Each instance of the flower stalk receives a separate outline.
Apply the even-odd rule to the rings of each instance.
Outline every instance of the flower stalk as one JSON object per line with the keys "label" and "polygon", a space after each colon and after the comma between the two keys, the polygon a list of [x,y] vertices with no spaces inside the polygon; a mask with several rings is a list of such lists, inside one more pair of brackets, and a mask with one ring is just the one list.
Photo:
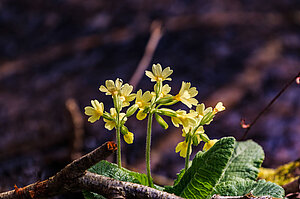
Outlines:
{"label": "flower stalk", "polygon": [[121,158],[121,143],[120,128],[120,120],[119,113],[117,113],[116,122],[117,123],[116,128],[117,126],[116,131],[117,147],[118,148],[117,151],[117,164],[120,169],[122,167]]}
{"label": "flower stalk", "polygon": [[148,185],[151,187],[153,187],[153,181],[151,175],[151,170],[150,159],[151,145],[151,141],[152,125],[153,117],[153,113],[149,113],[148,117],[147,128],[146,145],[146,155],[145,153],[146,159],[147,174],[148,180]]}
{"label": "flower stalk", "polygon": [[185,163],[185,170],[186,172],[189,167],[189,163],[191,150],[192,138],[191,136],[188,136],[188,140],[187,145],[188,145],[186,154]]}

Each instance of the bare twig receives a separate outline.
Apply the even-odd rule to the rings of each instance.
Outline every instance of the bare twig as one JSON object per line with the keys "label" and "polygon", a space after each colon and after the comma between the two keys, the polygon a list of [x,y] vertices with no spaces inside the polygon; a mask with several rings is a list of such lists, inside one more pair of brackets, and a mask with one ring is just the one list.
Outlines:
{"label": "bare twig", "polygon": [[159,199],[163,198],[170,199],[182,199],[181,197],[165,192],[152,188],[138,184],[127,182],[120,181],[107,177],[92,173],[88,172],[83,176],[78,179],[78,183],[82,190],[83,189],[88,190],[93,192],[98,193],[108,198],[124,198],[128,199],[132,198]]}
{"label": "bare twig", "polygon": [[269,103],[255,118],[247,127],[245,132],[241,140],[245,140],[249,131],[251,128],[262,115],[269,109],[272,105],[280,96],[300,75],[300,71],[296,76],[291,79],[280,91]]}
{"label": "bare twig", "polygon": [[72,160],[74,160],[78,158],[83,154],[81,154],[83,143],[84,127],[84,122],[83,117],[78,106],[78,105],[74,99],[68,99],[66,102],[66,107],[68,111],[69,111],[72,118],[73,126],[73,134],[74,134],[70,154]]}
{"label": "bare twig", "polygon": [[156,199],[160,198],[177,199],[182,199],[181,197],[145,186],[133,183],[119,181],[111,178],[88,172],[86,170],[101,160],[105,159],[117,149],[115,142],[108,142],[86,155],[72,162],[55,175],[44,181],[31,184],[23,188],[18,188],[16,185],[14,190],[8,191],[0,194],[0,199],[17,199],[22,198],[26,199],[45,198],[69,192],[85,190],[95,192],[112,199],[139,198],[147,198]]}
{"label": "bare twig", "polygon": [[15,185],[15,190],[7,191],[9,192],[0,193],[0,199],[7,199],[30,198],[34,198],[49,197],[63,193],[68,192],[71,186],[74,185],[74,180],[84,175],[86,170],[98,162],[105,159],[114,152],[117,148],[115,142],[107,142],[93,151],[78,159],[69,164],[54,176],[53,176],[48,179],[41,182],[37,182],[29,185],[23,188],[17,188]]}
{"label": "bare twig", "polygon": [[155,51],[160,40],[162,36],[162,23],[159,21],[154,21],[151,25],[151,35],[149,40],[146,46],[144,54],[142,58],[139,63],[135,72],[130,80],[130,84],[133,85],[134,88],[136,88],[144,73],[144,72],[148,67],[153,57]]}

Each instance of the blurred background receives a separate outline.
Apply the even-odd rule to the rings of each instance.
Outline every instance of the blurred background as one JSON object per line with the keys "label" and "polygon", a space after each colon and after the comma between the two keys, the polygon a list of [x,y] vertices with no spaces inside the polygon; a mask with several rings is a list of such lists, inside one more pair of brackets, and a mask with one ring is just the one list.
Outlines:
{"label": "blurred background", "polygon": [[[148,68],[154,63],[159,63],[164,67],[170,66],[174,71],[171,84],[173,94],[178,93],[182,81],[189,81],[199,90],[197,100],[213,107],[218,101],[223,101],[227,110],[217,115],[213,123],[205,129],[210,138],[220,138],[224,136],[233,136],[239,140],[245,131],[240,124],[242,118],[249,124],[268,103],[300,70],[300,2],[291,0],[275,0],[268,2],[257,0],[230,0],[226,1],[210,0],[167,0],[151,1],[127,0],[119,1],[89,0],[82,1],[78,0],[1,0],[0,5],[0,179],[0,192],[12,189],[15,184],[20,187],[51,176],[71,161],[114,138],[114,133],[104,129],[103,120],[92,124],[87,121],[88,117],[84,115],[84,107],[90,104],[90,99],[97,99],[105,103],[106,111],[112,106],[111,98],[97,90],[108,79],[122,78],[124,82],[134,82],[135,89],[152,90],[153,84],[144,74],[133,77],[139,65]],[[266,113],[260,119],[249,132],[248,138],[257,142],[264,148],[266,157],[263,166],[273,168],[300,157],[300,87],[294,82]],[[175,128],[167,118],[170,128],[165,132],[155,121],[153,129],[152,156],[152,171],[157,182],[161,184],[169,184],[179,170],[184,167],[184,159],[174,152],[177,143],[183,140],[180,130]],[[137,125],[137,120],[133,117],[127,122],[129,129],[136,135],[133,145],[123,144],[123,165],[130,169],[145,173],[144,153],[146,130],[146,120]],[[67,194],[56,198],[82,198],[82,194]],[[184,105],[177,104],[174,109],[186,109]],[[193,149],[193,156],[202,146]],[[115,157],[110,157],[110,161],[115,161]],[[144,55],[147,44],[147,53]]]}

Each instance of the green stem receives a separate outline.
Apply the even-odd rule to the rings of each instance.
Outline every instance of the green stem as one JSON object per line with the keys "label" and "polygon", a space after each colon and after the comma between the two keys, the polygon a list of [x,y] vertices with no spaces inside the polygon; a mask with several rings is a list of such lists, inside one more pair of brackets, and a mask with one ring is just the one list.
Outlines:
{"label": "green stem", "polygon": [[150,162],[150,158],[151,142],[151,131],[152,127],[153,113],[150,112],[148,116],[147,130],[146,147],[146,165],[147,169],[148,185],[151,187],[153,187],[153,183],[151,175]]}
{"label": "green stem", "polygon": [[120,124],[121,126],[120,121],[119,114],[117,111],[116,121],[117,119],[116,124],[116,132],[117,146],[118,150],[117,148],[117,163],[119,168],[121,168],[122,167],[121,162],[121,145],[120,130]]}
{"label": "green stem", "polygon": [[190,134],[188,137],[188,145],[185,161],[185,170],[186,172],[189,166],[190,153],[191,145],[192,136]]}

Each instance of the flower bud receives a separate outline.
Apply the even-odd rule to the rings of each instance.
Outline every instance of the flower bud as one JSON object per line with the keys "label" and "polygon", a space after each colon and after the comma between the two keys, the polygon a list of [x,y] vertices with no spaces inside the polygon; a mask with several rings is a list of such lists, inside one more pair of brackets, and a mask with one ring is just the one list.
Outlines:
{"label": "flower bud", "polygon": [[104,112],[102,116],[104,118],[110,121],[113,121],[114,119],[111,115],[110,113],[106,112]]}
{"label": "flower bud", "polygon": [[116,108],[117,113],[121,113],[120,112],[122,109],[122,102],[120,98],[120,96],[116,95],[112,97],[114,98],[113,99],[115,110]]}
{"label": "flower bud", "polygon": [[173,96],[167,96],[169,97],[165,97],[160,99],[155,103],[164,105],[169,104],[175,102],[177,102],[177,100],[175,100]]}
{"label": "flower bud", "polygon": [[132,144],[134,139],[134,134],[130,132],[129,132],[123,136],[124,139],[127,144]]}
{"label": "flower bud", "polygon": [[138,105],[135,104],[133,105],[127,109],[126,113],[126,117],[130,117],[131,116],[135,113],[138,108]]}
{"label": "flower bud", "polygon": [[214,114],[211,112],[210,112],[205,115],[203,117],[200,124],[202,127],[202,125],[206,125],[211,124],[209,123],[213,120]]}
{"label": "flower bud", "polygon": [[162,89],[162,81],[156,81],[158,82],[154,85],[154,89],[156,96],[160,96]]}
{"label": "flower bud", "polygon": [[197,146],[201,141],[200,137],[198,135],[194,135],[192,138],[192,144],[195,146]]}
{"label": "flower bud", "polygon": [[167,129],[168,128],[168,124],[166,123],[162,117],[157,114],[155,114],[155,118],[158,123],[159,123],[162,128]]}
{"label": "flower bud", "polygon": [[160,108],[162,109],[158,109],[157,112],[157,113],[171,117],[177,117],[177,114],[174,110],[166,108]]}
{"label": "flower bud", "polygon": [[127,127],[123,125],[121,127],[121,133],[124,135],[126,135],[129,131]]}
{"label": "flower bud", "polygon": [[204,133],[203,133],[199,134],[199,135],[201,139],[202,140],[207,143],[209,140],[208,136]]}

